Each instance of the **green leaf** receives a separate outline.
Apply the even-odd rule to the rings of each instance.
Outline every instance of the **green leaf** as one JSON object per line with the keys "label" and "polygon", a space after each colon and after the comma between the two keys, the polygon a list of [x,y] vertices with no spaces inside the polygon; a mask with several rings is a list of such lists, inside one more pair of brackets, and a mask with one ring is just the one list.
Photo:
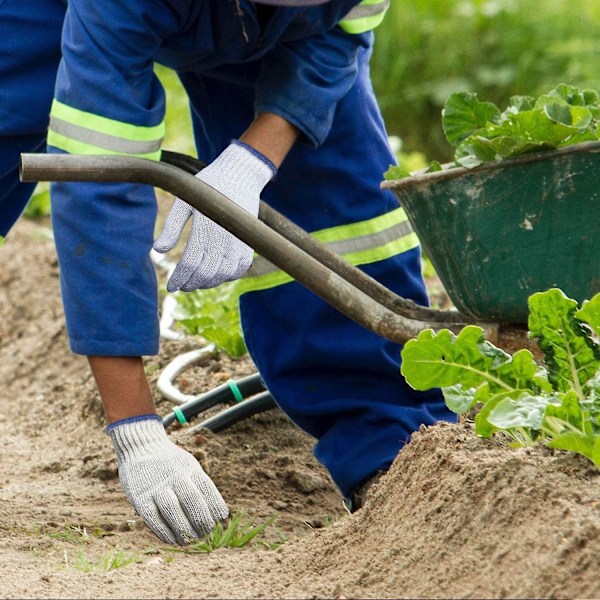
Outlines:
{"label": "green leaf", "polygon": [[589,300],[584,300],[580,309],[575,312],[575,318],[588,324],[597,336],[600,336],[600,294],[597,294]]}
{"label": "green leaf", "polygon": [[511,112],[520,112],[533,109],[535,105],[535,98],[530,96],[522,95],[519,95],[510,97],[508,105],[507,110]]}
{"label": "green leaf", "polygon": [[592,121],[592,113],[584,107],[580,106],[571,106],[567,104],[562,104],[557,102],[547,104],[544,108],[544,112],[549,119],[555,122],[579,129],[586,128]]}
{"label": "green leaf", "polygon": [[511,115],[509,115],[506,126],[510,130],[512,134],[521,137],[524,141],[536,142],[551,147],[557,147],[559,143],[578,132],[578,128],[573,126],[554,121],[541,109],[535,109],[530,111],[526,111]]}
{"label": "green leaf", "polygon": [[575,452],[582,455],[599,464],[597,457],[597,447],[598,441],[593,435],[585,434],[578,432],[568,432],[555,437],[545,445],[551,448],[566,450]]}
{"label": "green leaf", "polygon": [[475,432],[479,437],[488,438],[499,429],[489,422],[488,418],[496,406],[505,398],[506,394],[498,394],[498,395],[491,397],[482,407],[475,417]]}
{"label": "green leaf", "polygon": [[553,400],[550,396],[533,395],[526,393],[522,393],[515,399],[506,397],[499,402],[490,412],[488,419],[490,424],[499,429],[508,430],[516,428],[528,428],[536,430],[541,429],[546,410]]}
{"label": "green leaf", "polygon": [[500,386],[504,385],[501,380],[496,381],[492,373],[492,366],[511,360],[509,355],[485,341],[481,327],[468,325],[457,335],[446,329],[441,330],[436,334],[430,329],[422,331],[417,338],[407,342],[402,351],[402,373],[410,385],[418,390],[425,390],[437,387],[443,388],[461,384],[464,389],[475,387],[491,380]]}
{"label": "green leaf", "polygon": [[496,373],[498,377],[515,389],[522,390],[537,390],[545,386],[547,374],[543,369],[541,370],[530,351],[526,349],[521,349],[514,353],[510,361],[498,366]]}
{"label": "green leaf", "polygon": [[388,169],[384,174],[384,180],[398,180],[406,178],[411,176],[411,173],[406,169],[400,166],[394,165],[390,165]]}
{"label": "green leaf", "polygon": [[437,161],[432,161],[428,168],[427,167],[426,173],[430,173],[442,171],[443,169],[442,165]]}
{"label": "green leaf", "polygon": [[451,95],[445,104],[442,114],[442,125],[447,139],[452,145],[456,145],[463,140],[477,131],[485,127],[487,123],[496,121],[500,116],[500,110],[492,103],[479,101],[476,94],[468,92],[459,92]]}
{"label": "green leaf", "polygon": [[539,292],[529,297],[529,324],[530,336],[536,340],[543,354],[548,370],[548,378],[556,391],[565,391],[574,390],[580,399],[584,398],[584,385],[596,372],[600,366],[599,352],[597,347],[581,324],[575,317],[577,302],[567,297],[561,290],[555,288],[544,292]]}
{"label": "green leaf", "polygon": [[589,422],[589,412],[583,409],[575,392],[571,391],[566,393],[556,395],[556,400],[548,405],[545,416],[550,425],[550,428],[555,428],[552,426],[558,425],[567,430],[574,428],[583,433],[592,433],[591,426]]}
{"label": "green leaf", "polygon": [[456,385],[442,388],[442,391],[447,408],[456,414],[463,414],[472,408],[476,403],[476,394],[474,388],[464,389],[462,385]]}
{"label": "green leaf", "polygon": [[539,98],[537,102],[538,106],[546,104],[554,99],[559,99],[570,105],[588,107],[593,106],[598,104],[600,97],[597,91],[589,89],[582,89],[566,84],[562,83],[557,85],[554,89]]}
{"label": "green leaf", "polygon": [[207,341],[215,343],[218,348],[235,358],[243,356],[247,351],[242,335],[238,303],[239,296],[235,282],[229,282],[211,289],[197,290],[193,292],[177,294],[177,298],[181,310],[177,320],[190,334],[204,337]]}

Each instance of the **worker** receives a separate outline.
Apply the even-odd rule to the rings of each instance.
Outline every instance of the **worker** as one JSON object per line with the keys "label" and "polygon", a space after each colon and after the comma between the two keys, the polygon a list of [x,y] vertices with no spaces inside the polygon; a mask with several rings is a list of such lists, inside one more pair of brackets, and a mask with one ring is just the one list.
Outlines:
{"label": "worker", "polygon": [[[391,192],[380,190],[381,175],[394,160],[368,75],[374,29],[383,17],[389,0],[168,0],[105,1],[69,0],[62,36],[62,57],[57,73],[48,134],[49,151],[79,154],[123,154],[158,160],[164,135],[165,93],[152,68],[158,62],[176,71],[189,98],[198,157],[209,165],[196,176],[256,217],[260,197],[400,295],[426,305],[427,297],[421,274],[419,242]],[[228,514],[223,498],[192,456],[170,442],[155,411],[141,357],[159,352],[156,278],[148,251],[168,252],[182,238],[185,225],[191,221],[183,255],[167,283],[168,290],[185,292],[242,278],[240,306],[245,342],[265,384],[283,411],[316,440],[315,455],[330,473],[351,511],[359,508],[364,488],[387,468],[418,426],[452,419],[438,390],[419,394],[407,386],[400,373],[400,346],[361,328],[260,257],[253,257],[252,249],[177,198],[158,237],[153,241],[157,206],[152,188],[139,184],[57,183],[52,187],[52,220],[61,272],[61,287],[71,350],[88,357],[107,416],[109,433],[116,451],[121,482],[128,499],[150,528],[165,542],[184,543],[204,533]]]}

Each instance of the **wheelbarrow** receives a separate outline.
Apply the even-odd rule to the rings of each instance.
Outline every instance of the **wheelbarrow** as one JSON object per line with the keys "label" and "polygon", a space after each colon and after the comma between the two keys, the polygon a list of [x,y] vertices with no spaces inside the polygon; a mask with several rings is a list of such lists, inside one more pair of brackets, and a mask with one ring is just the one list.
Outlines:
{"label": "wheelbarrow", "polygon": [[[125,182],[150,184],[181,198],[245,242],[265,258],[348,317],[379,336],[403,344],[423,330],[448,328],[456,332],[469,323],[483,327],[487,339],[508,351],[533,344],[527,337],[526,319],[528,294],[557,285],[580,271],[577,267],[578,250],[572,268],[560,275],[552,264],[556,277],[547,285],[547,279],[537,278],[539,268],[528,270],[527,258],[532,256],[529,244],[521,259],[522,269],[513,272],[515,261],[502,261],[508,272],[488,264],[513,252],[519,254],[519,248],[510,242],[515,232],[542,230],[542,221],[549,219],[553,223],[552,193],[539,182],[559,183],[560,219],[564,221],[568,191],[578,189],[581,173],[590,173],[591,165],[579,166],[575,158],[594,160],[600,157],[600,145],[587,149],[551,152],[486,166],[471,170],[455,169],[382,184],[397,195],[453,302],[460,310],[437,310],[419,305],[394,293],[337,255],[261,200],[259,219],[254,218],[227,198],[193,176],[204,167],[203,163],[184,155],[163,150],[160,162],[130,157],[22,154],[20,178],[24,181],[68,181]],[[517,209],[510,193],[523,189],[530,170],[539,162],[540,173],[530,184],[525,198],[530,202],[527,209]],[[558,225],[552,225],[534,244],[543,252],[550,241],[560,246]],[[578,294],[590,296],[599,285],[595,270],[590,284]],[[568,171],[561,179],[553,173],[572,152],[575,156],[566,163]],[[213,406],[220,394],[198,397],[199,404]],[[581,241],[598,249],[591,230],[586,229]],[[178,420],[195,413],[190,405],[179,408]],[[257,405],[263,410],[268,404],[262,394]],[[553,166],[549,175],[544,165],[549,160]],[[501,180],[510,173],[510,185]],[[565,284],[567,293],[573,294],[573,289]]]}
{"label": "wheelbarrow", "polygon": [[384,182],[381,186],[393,190],[406,212],[422,244],[455,307],[464,315],[500,323],[526,323],[528,316],[528,297],[535,292],[557,287],[579,302],[600,292],[600,267],[598,263],[600,252],[600,142],[589,142],[503,161],[485,164],[473,169],[451,168],[428,174],[421,173],[403,180]]}

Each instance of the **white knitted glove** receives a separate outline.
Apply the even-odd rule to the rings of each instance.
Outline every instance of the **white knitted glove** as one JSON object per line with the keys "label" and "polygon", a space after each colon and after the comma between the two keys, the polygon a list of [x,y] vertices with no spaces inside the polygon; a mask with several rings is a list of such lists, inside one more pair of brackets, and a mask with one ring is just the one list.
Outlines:
{"label": "white knitted glove", "polygon": [[[253,254],[252,249],[223,228],[180,199],[175,199],[162,231],[153,246],[156,251],[163,253],[172,249],[178,241],[185,225],[192,215],[192,227],[184,253],[167,284],[167,288],[171,293],[178,290],[189,291],[201,288],[210,288],[241,277],[251,265]],[[234,141],[209,165],[195,176],[211,186],[254,216],[258,215],[260,194],[275,173],[275,167],[269,160],[257,151],[240,141]]]}
{"label": "white knitted glove", "polygon": [[212,529],[218,521],[228,517],[228,509],[215,485],[205,473],[196,459],[189,453],[171,442],[166,433],[161,420],[157,415],[146,415],[115,422],[107,427],[107,432],[111,438],[116,451],[120,481],[127,498],[140,516],[155,534],[164,542],[184,544],[201,537]]}

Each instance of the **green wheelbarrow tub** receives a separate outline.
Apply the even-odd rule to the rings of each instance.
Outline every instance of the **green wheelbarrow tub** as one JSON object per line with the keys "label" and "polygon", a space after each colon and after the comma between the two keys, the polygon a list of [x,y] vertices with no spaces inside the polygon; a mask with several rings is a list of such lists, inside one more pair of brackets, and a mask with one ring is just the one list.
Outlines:
{"label": "green wheelbarrow tub", "polygon": [[561,288],[568,296],[581,301],[600,291],[600,282],[598,262],[600,254],[600,142],[593,142],[483,165],[473,169],[455,168],[383,183],[382,187],[393,191],[402,205],[451,300],[460,312],[478,319],[502,323],[526,323],[528,316],[528,297],[533,293],[555,287]]}

